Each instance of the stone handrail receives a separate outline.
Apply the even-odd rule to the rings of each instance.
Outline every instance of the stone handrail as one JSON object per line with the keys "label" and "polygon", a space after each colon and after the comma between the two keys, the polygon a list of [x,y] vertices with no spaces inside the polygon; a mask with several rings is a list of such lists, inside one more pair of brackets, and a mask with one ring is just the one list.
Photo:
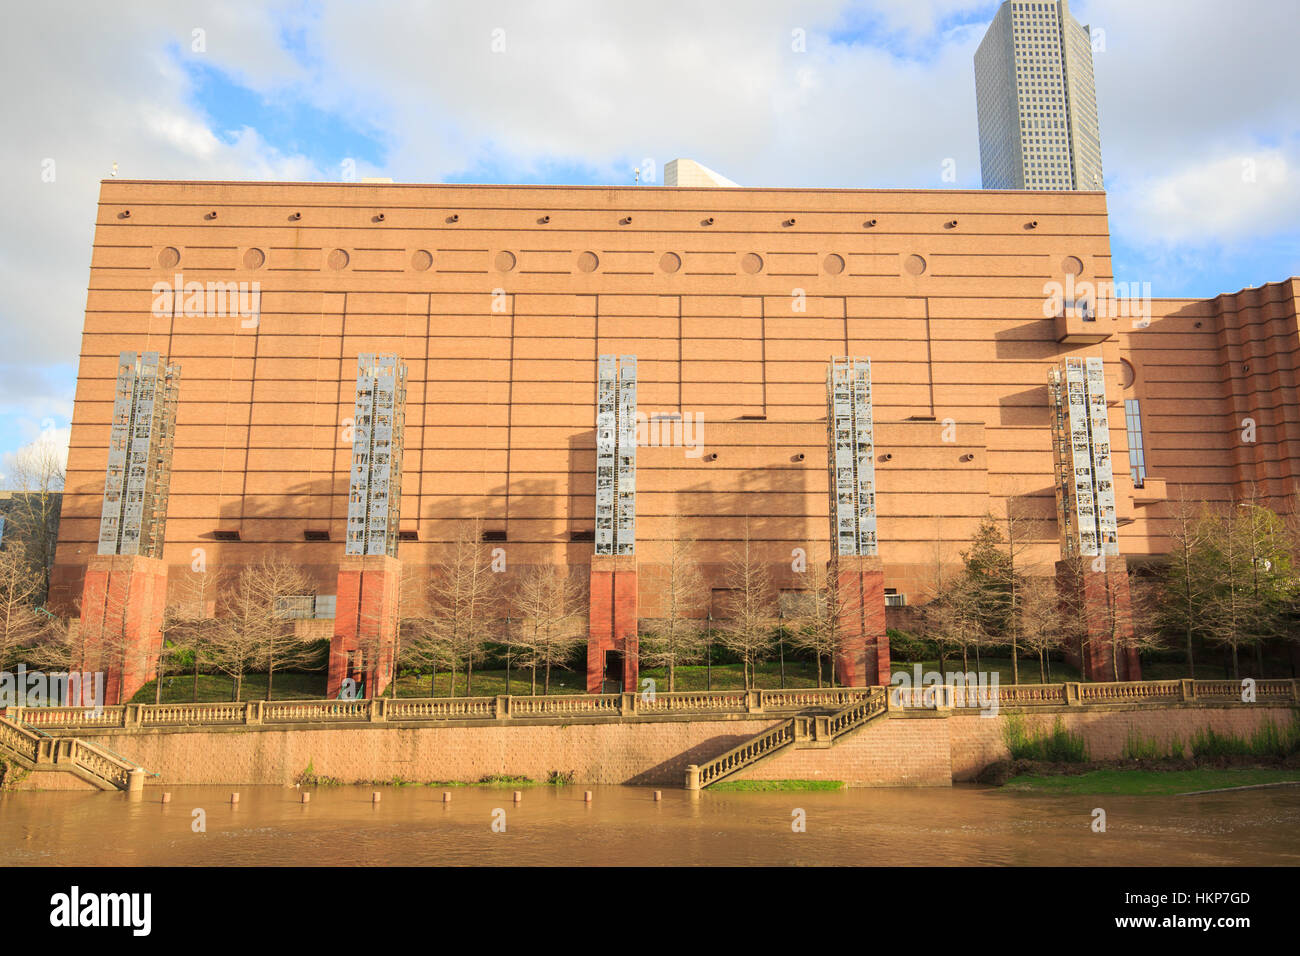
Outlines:
{"label": "stone handrail", "polygon": [[31,726],[41,728],[97,728],[104,727],[113,728],[125,726],[127,708],[123,706],[107,706],[105,707],[16,707],[8,709],[10,716]]}
{"label": "stone handrail", "polygon": [[[1005,685],[981,687],[970,684],[888,688],[890,707],[924,709],[982,709],[992,707],[1015,707],[1179,703],[1199,701],[1221,701],[1246,702],[1242,680],[1194,681],[1182,679],[1153,681]],[[1287,679],[1255,680],[1255,702],[1268,702],[1300,704],[1300,692],[1295,681]]]}
{"label": "stone handrail", "polygon": [[636,707],[638,713],[747,713],[750,698],[744,690],[735,691],[706,691],[659,693],[638,699]]}
{"label": "stone handrail", "polygon": [[[518,718],[623,717],[661,718],[676,715],[800,714],[819,709],[837,711],[885,691],[891,708],[972,710],[985,708],[1163,703],[1202,701],[1243,702],[1243,682],[1231,680],[1195,681],[1183,680],[1003,685],[934,685],[917,687],[696,691],[650,694],[558,695],[443,698],[376,698],[124,705],[104,707],[10,707],[7,712],[12,719],[38,729],[86,732],[113,728],[209,726],[275,723],[311,723],[334,724],[349,722],[491,720]],[[1254,681],[1254,702],[1300,704],[1296,680],[1269,679]]]}
{"label": "stone handrail", "polygon": [[41,738],[35,733],[23,727],[10,719],[0,718],[0,749],[6,749],[24,759],[33,763],[38,762],[38,758]]}
{"label": "stone handrail", "polygon": [[747,740],[738,746],[703,764],[688,768],[688,789],[701,789],[793,743],[795,738],[795,719],[791,718]]}
{"label": "stone handrail", "polygon": [[883,688],[878,688],[833,714],[829,718],[827,724],[831,741],[863,725],[888,710],[888,701]]}
{"label": "stone handrail", "polygon": [[802,710],[815,707],[824,707],[838,709],[843,708],[873,695],[874,688],[805,688],[801,689],[769,690],[760,691],[761,707],[765,710]]}
{"label": "stone handrail", "polygon": [[370,721],[374,715],[371,698],[344,699],[309,701],[274,701],[262,702],[262,720],[266,722],[317,722]]}
{"label": "stone handrail", "polygon": [[122,790],[132,789],[133,775],[136,789],[142,786],[144,774],[141,768],[102,747],[76,737],[51,737],[24,727],[11,717],[0,717],[0,750],[7,750],[20,758],[34,770],[64,764],[78,769],[110,787]]}
{"label": "stone handrail", "polygon": [[1078,683],[1078,698],[1081,703],[1101,703],[1163,701],[1178,701],[1182,699],[1182,686],[1180,680],[1167,680],[1163,681],[1143,681],[1092,683]]}
{"label": "stone handrail", "polygon": [[[1244,688],[1241,680],[1200,680],[1185,682],[1193,685],[1194,696],[1198,699],[1215,699],[1242,700]],[[1270,700],[1300,702],[1300,695],[1297,691],[1297,681],[1286,679],[1262,679],[1255,682],[1255,695],[1257,701]]]}
{"label": "stone handrail", "polygon": [[624,697],[635,695],[601,694],[602,695],[528,696],[510,697],[509,702],[509,717],[603,716],[618,716],[622,711]]}
{"label": "stone handrail", "polygon": [[249,704],[241,702],[218,702],[214,703],[181,703],[138,706],[138,724],[145,726],[170,725],[246,723]]}
{"label": "stone handrail", "polygon": [[444,720],[467,719],[494,719],[497,715],[497,700],[493,697],[463,697],[465,698],[389,699],[385,701],[385,715],[387,720]]}
{"label": "stone handrail", "polygon": [[59,743],[68,742],[68,756],[75,765],[108,782],[120,790],[128,790],[131,772],[139,768],[134,765],[111,753],[89,742],[75,738],[65,738]]}

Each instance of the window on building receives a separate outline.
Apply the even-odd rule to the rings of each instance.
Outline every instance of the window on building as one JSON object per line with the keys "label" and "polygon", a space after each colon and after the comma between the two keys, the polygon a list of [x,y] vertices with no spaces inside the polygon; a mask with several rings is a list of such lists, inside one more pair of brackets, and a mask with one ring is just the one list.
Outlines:
{"label": "window on building", "polygon": [[288,595],[277,598],[276,603],[277,613],[281,618],[296,619],[333,619],[336,615],[336,595]]}
{"label": "window on building", "polygon": [[1140,414],[1139,399],[1125,399],[1125,413],[1131,475],[1135,488],[1144,488],[1145,473],[1145,453]]}

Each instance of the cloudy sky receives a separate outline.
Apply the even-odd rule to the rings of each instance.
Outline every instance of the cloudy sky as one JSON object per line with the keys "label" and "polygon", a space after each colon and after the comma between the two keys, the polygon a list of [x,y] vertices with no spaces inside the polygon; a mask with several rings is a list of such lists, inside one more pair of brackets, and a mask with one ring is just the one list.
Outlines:
{"label": "cloudy sky", "polygon": [[[358,177],[377,174],[408,182],[630,183],[633,167],[689,155],[746,186],[979,188],[980,178],[972,57],[999,3],[967,0],[664,0],[625,4],[608,0],[365,2],[127,0],[111,6],[45,0],[8,9],[0,49],[8,79],[2,96],[0,273],[9,292],[0,304],[0,476],[18,448],[43,436],[67,442],[99,184],[116,162],[122,178],[338,180],[350,160]],[[1294,53],[1294,0],[1076,0],[1071,12],[1103,34],[1095,60],[1116,279],[1150,282],[1156,297],[1209,296],[1300,274],[1300,59]],[[948,160],[955,162],[956,183],[941,178]]]}

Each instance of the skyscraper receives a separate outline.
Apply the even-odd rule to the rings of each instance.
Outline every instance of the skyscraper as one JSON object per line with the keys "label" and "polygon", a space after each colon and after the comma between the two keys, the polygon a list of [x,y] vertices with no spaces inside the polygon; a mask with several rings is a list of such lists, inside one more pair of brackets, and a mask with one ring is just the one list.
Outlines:
{"label": "skyscraper", "polygon": [[975,66],[982,176],[985,189],[1102,190],[1103,177],[1090,28],[1075,21],[1068,11],[1068,0],[1040,0],[1036,2],[1003,2],[975,55]]}

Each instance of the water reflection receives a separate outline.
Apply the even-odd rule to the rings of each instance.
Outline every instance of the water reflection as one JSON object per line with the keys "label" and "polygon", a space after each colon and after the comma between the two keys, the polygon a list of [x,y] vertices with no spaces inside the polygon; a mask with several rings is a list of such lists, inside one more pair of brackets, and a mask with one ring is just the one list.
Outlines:
{"label": "water reflection", "polygon": [[[626,787],[543,787],[525,789],[522,802],[514,805],[510,788],[458,787],[445,805],[440,787],[383,788],[381,803],[372,804],[372,787],[317,788],[306,805],[293,788],[244,787],[238,804],[230,805],[231,788],[174,787],[170,804],[154,789],[138,800],[111,793],[15,793],[0,795],[0,865],[440,865],[749,865],[1147,865],[1300,864],[1300,788],[1283,788],[1194,797],[1032,796],[969,786],[948,789],[775,793],[696,793],[665,789],[658,803],[650,789]],[[1091,832],[1094,807],[1107,810],[1107,833]],[[792,831],[793,810],[806,811],[806,832]],[[505,832],[492,832],[493,810],[505,811]],[[195,832],[196,809],[203,811],[206,832]],[[582,798],[586,788],[595,792],[590,806]]]}

